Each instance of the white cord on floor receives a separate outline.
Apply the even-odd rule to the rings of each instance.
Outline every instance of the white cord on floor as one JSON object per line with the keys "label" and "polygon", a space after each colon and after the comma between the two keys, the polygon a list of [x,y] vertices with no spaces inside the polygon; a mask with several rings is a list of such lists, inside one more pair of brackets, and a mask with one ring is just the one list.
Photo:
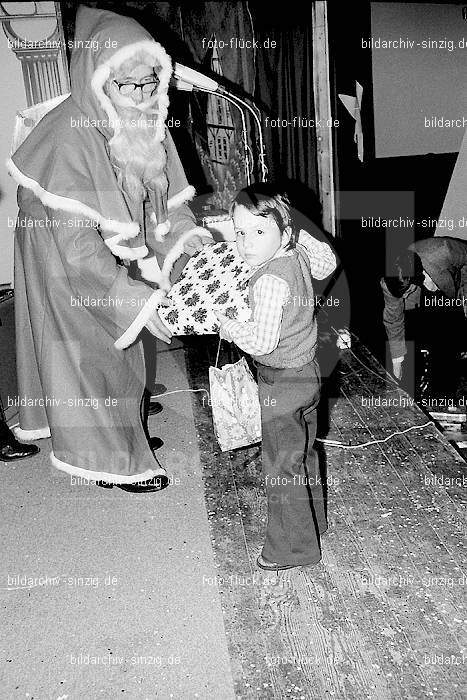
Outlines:
{"label": "white cord on floor", "polygon": [[336,441],[325,439],[320,438],[316,438],[316,440],[330,446],[339,447],[343,449],[357,449],[365,447],[371,445],[375,444],[384,443],[393,437],[397,435],[401,435],[408,432],[419,428],[423,428],[435,424],[431,421],[424,424],[413,426],[401,431],[396,431],[383,439],[372,440],[361,444],[353,445],[347,445],[343,443]]}
{"label": "white cord on floor", "polygon": [[175,390],[166,392],[156,395],[151,395],[150,399],[153,399],[172,394],[187,392],[193,392],[191,393],[199,392],[203,392],[203,391],[207,393],[209,398],[209,391],[203,388],[201,389],[193,389]]}
{"label": "white cord on floor", "polygon": [[[434,424],[430,421],[424,424],[410,427],[404,430],[395,432],[383,439],[372,440],[358,445],[349,445],[336,441],[320,438],[316,438],[316,440],[324,444],[334,447],[339,447],[343,449],[359,449],[370,445],[387,442],[388,440],[397,435],[401,435],[408,432],[419,428],[423,428]],[[205,391],[209,397],[209,392],[205,389],[186,389],[184,390],[175,390],[156,395],[152,395],[150,399],[153,399],[170,394],[186,392],[200,392]]]}

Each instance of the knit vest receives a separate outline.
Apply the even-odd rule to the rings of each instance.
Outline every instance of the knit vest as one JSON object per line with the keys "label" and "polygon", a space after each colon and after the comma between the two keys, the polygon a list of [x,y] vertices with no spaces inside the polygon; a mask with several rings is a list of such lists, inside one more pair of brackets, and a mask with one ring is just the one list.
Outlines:
{"label": "knit vest", "polygon": [[252,356],[258,363],[275,368],[288,368],[302,366],[312,361],[315,355],[317,336],[317,325],[314,315],[314,294],[311,274],[307,256],[300,249],[296,248],[291,255],[272,259],[253,274],[249,281],[249,302],[253,315],[255,307],[253,288],[256,282],[262,275],[269,274],[281,278],[289,285],[290,295],[283,308],[283,312],[279,343],[275,350],[266,355]]}

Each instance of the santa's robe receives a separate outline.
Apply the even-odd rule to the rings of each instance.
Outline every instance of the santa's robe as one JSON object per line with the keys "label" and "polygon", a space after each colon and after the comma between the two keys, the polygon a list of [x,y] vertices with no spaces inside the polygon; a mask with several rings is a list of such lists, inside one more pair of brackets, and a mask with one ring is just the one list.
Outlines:
{"label": "santa's robe", "polygon": [[[141,401],[145,383],[145,366],[139,334],[158,306],[163,291],[129,277],[127,268],[131,260],[140,262],[143,276],[167,289],[170,268],[188,238],[200,232],[185,202],[195,195],[186,178],[177,153],[165,127],[171,63],[163,48],[135,21],[109,12],[80,7],[77,15],[75,43],[71,64],[71,96],[44,117],[8,162],[9,171],[20,185],[18,192],[19,216],[15,239],[15,298],[20,425],[17,435],[25,440],[52,436],[52,464],[74,476],[117,483],[133,483],[164,473],[149,446],[141,421]],[[154,99],[158,106],[157,130],[166,150],[168,191],[156,193],[163,205],[158,207],[159,219],[145,233],[143,204],[131,202],[119,186],[108,155],[108,142],[114,133],[116,114],[102,88],[111,69],[141,49],[153,56],[160,82]],[[173,244],[161,271],[153,252],[164,235],[166,248]]]}

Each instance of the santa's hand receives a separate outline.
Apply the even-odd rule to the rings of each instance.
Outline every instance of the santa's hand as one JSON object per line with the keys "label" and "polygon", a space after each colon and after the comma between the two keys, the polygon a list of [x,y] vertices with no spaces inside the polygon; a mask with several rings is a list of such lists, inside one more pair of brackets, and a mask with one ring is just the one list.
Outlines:
{"label": "santa's hand", "polygon": [[222,313],[218,312],[214,312],[214,313],[220,324],[219,333],[220,337],[228,342],[232,342],[232,338],[229,332],[223,327],[225,323],[232,319],[230,319]]}
{"label": "santa's hand", "polygon": [[[171,331],[165,325],[160,318],[157,310],[147,322],[146,326],[150,332],[161,340],[170,345],[172,335]],[[166,307],[171,306],[172,302],[164,296],[160,301],[158,305]]]}
{"label": "santa's hand", "polygon": [[200,233],[192,236],[185,242],[183,249],[185,253],[191,257],[196,253],[202,250],[205,245],[212,244],[213,240],[206,230],[206,235],[203,235],[201,229]]}

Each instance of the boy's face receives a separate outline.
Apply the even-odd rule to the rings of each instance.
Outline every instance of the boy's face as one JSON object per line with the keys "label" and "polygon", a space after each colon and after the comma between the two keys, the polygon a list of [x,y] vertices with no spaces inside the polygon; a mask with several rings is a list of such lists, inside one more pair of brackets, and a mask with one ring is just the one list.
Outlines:
{"label": "boy's face", "polygon": [[265,217],[253,214],[245,207],[241,205],[236,205],[233,212],[233,221],[236,234],[236,241],[239,253],[243,260],[249,265],[253,267],[259,266],[273,257],[280,248],[282,244],[286,244],[290,237],[286,231],[282,234],[276,222],[271,216]]}

